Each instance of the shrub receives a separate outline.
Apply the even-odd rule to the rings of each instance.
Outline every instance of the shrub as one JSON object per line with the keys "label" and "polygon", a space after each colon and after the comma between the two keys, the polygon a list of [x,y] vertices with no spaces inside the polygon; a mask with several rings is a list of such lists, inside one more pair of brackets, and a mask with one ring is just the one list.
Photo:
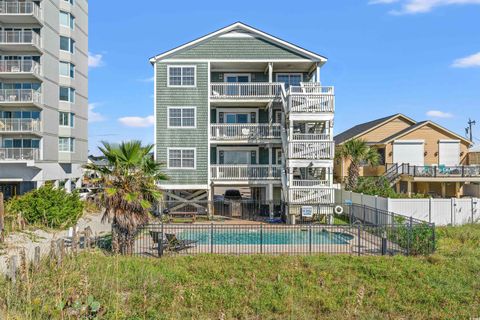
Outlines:
{"label": "shrub", "polygon": [[15,198],[6,203],[9,214],[20,214],[26,223],[39,225],[52,228],[65,228],[74,225],[83,213],[83,204],[76,192],[70,194],[62,189],[56,189],[51,186],[45,186]]}
{"label": "shrub", "polygon": [[412,194],[410,197],[406,194],[396,193],[387,180],[383,177],[360,177],[359,180],[358,185],[354,192],[361,193],[368,195],[376,195],[387,198],[428,198],[428,195],[420,194]]}

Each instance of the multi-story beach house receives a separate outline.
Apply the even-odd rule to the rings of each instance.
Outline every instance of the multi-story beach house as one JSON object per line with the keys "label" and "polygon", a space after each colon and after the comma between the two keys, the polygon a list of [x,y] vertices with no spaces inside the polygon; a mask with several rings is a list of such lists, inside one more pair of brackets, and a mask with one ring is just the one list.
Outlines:
{"label": "multi-story beach house", "polygon": [[314,212],[332,212],[330,207],[334,202],[332,167],[334,155],[333,129],[334,109],[334,88],[321,85],[320,68],[328,61],[325,57],[242,23],[238,22],[151,58],[155,75],[155,158],[166,165],[165,170],[170,179],[161,185],[169,199],[184,201],[221,199],[227,190],[238,190],[244,199],[270,204],[270,215],[275,210],[272,203],[282,203],[291,216],[299,214],[302,206],[310,205]]}
{"label": "multi-story beach house", "polygon": [[48,181],[70,189],[73,183],[79,183],[82,172],[80,167],[87,161],[88,88],[88,0],[1,0],[0,5],[0,190],[7,198],[39,187]]}

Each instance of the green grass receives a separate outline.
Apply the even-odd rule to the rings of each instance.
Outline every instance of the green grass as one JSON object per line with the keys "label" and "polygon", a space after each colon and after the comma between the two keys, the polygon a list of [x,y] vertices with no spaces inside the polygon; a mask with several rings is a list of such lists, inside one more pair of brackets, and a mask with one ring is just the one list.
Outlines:
{"label": "green grass", "polygon": [[29,279],[14,287],[8,282],[0,280],[0,301],[5,315],[11,319],[76,319],[79,314],[94,310],[100,305],[99,319],[362,319],[468,319],[480,317],[480,225],[438,229],[438,253],[428,257],[401,257],[309,256],[304,257],[286,256],[233,256],[205,255],[190,257],[170,257],[159,259],[148,259],[108,256],[99,251],[82,254],[76,258],[66,259],[62,268],[50,267],[45,263],[38,271],[29,274]]}

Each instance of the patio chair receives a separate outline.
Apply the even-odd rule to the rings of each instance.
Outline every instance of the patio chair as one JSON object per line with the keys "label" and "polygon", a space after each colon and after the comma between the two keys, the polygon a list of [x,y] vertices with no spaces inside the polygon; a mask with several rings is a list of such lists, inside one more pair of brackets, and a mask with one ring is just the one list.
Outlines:
{"label": "patio chair", "polygon": [[195,244],[199,241],[193,240],[181,240],[177,238],[175,234],[165,234],[167,240],[166,243],[166,247],[165,249],[173,251],[179,251],[195,247]]}
{"label": "patio chair", "polygon": [[446,174],[444,175],[451,173],[449,172],[450,170],[445,166],[447,165],[442,164],[438,166],[439,172],[441,174]]}

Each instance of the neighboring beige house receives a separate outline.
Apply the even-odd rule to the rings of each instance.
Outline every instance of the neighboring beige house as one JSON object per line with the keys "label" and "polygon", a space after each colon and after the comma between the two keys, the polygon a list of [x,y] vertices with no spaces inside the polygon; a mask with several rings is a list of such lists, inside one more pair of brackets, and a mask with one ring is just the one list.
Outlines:
{"label": "neighboring beige house", "polygon": [[[418,193],[441,197],[458,197],[464,195],[463,190],[464,185],[474,182],[480,182],[480,167],[468,165],[468,151],[472,144],[469,140],[431,121],[418,122],[402,114],[397,114],[358,125],[334,137],[337,148],[351,139],[362,139],[377,149],[381,156],[380,165],[374,167],[368,166],[363,166],[360,172],[362,176],[385,176],[398,191],[404,193]],[[336,181],[343,181],[347,175],[349,163],[348,159],[335,159],[334,172]]]}

